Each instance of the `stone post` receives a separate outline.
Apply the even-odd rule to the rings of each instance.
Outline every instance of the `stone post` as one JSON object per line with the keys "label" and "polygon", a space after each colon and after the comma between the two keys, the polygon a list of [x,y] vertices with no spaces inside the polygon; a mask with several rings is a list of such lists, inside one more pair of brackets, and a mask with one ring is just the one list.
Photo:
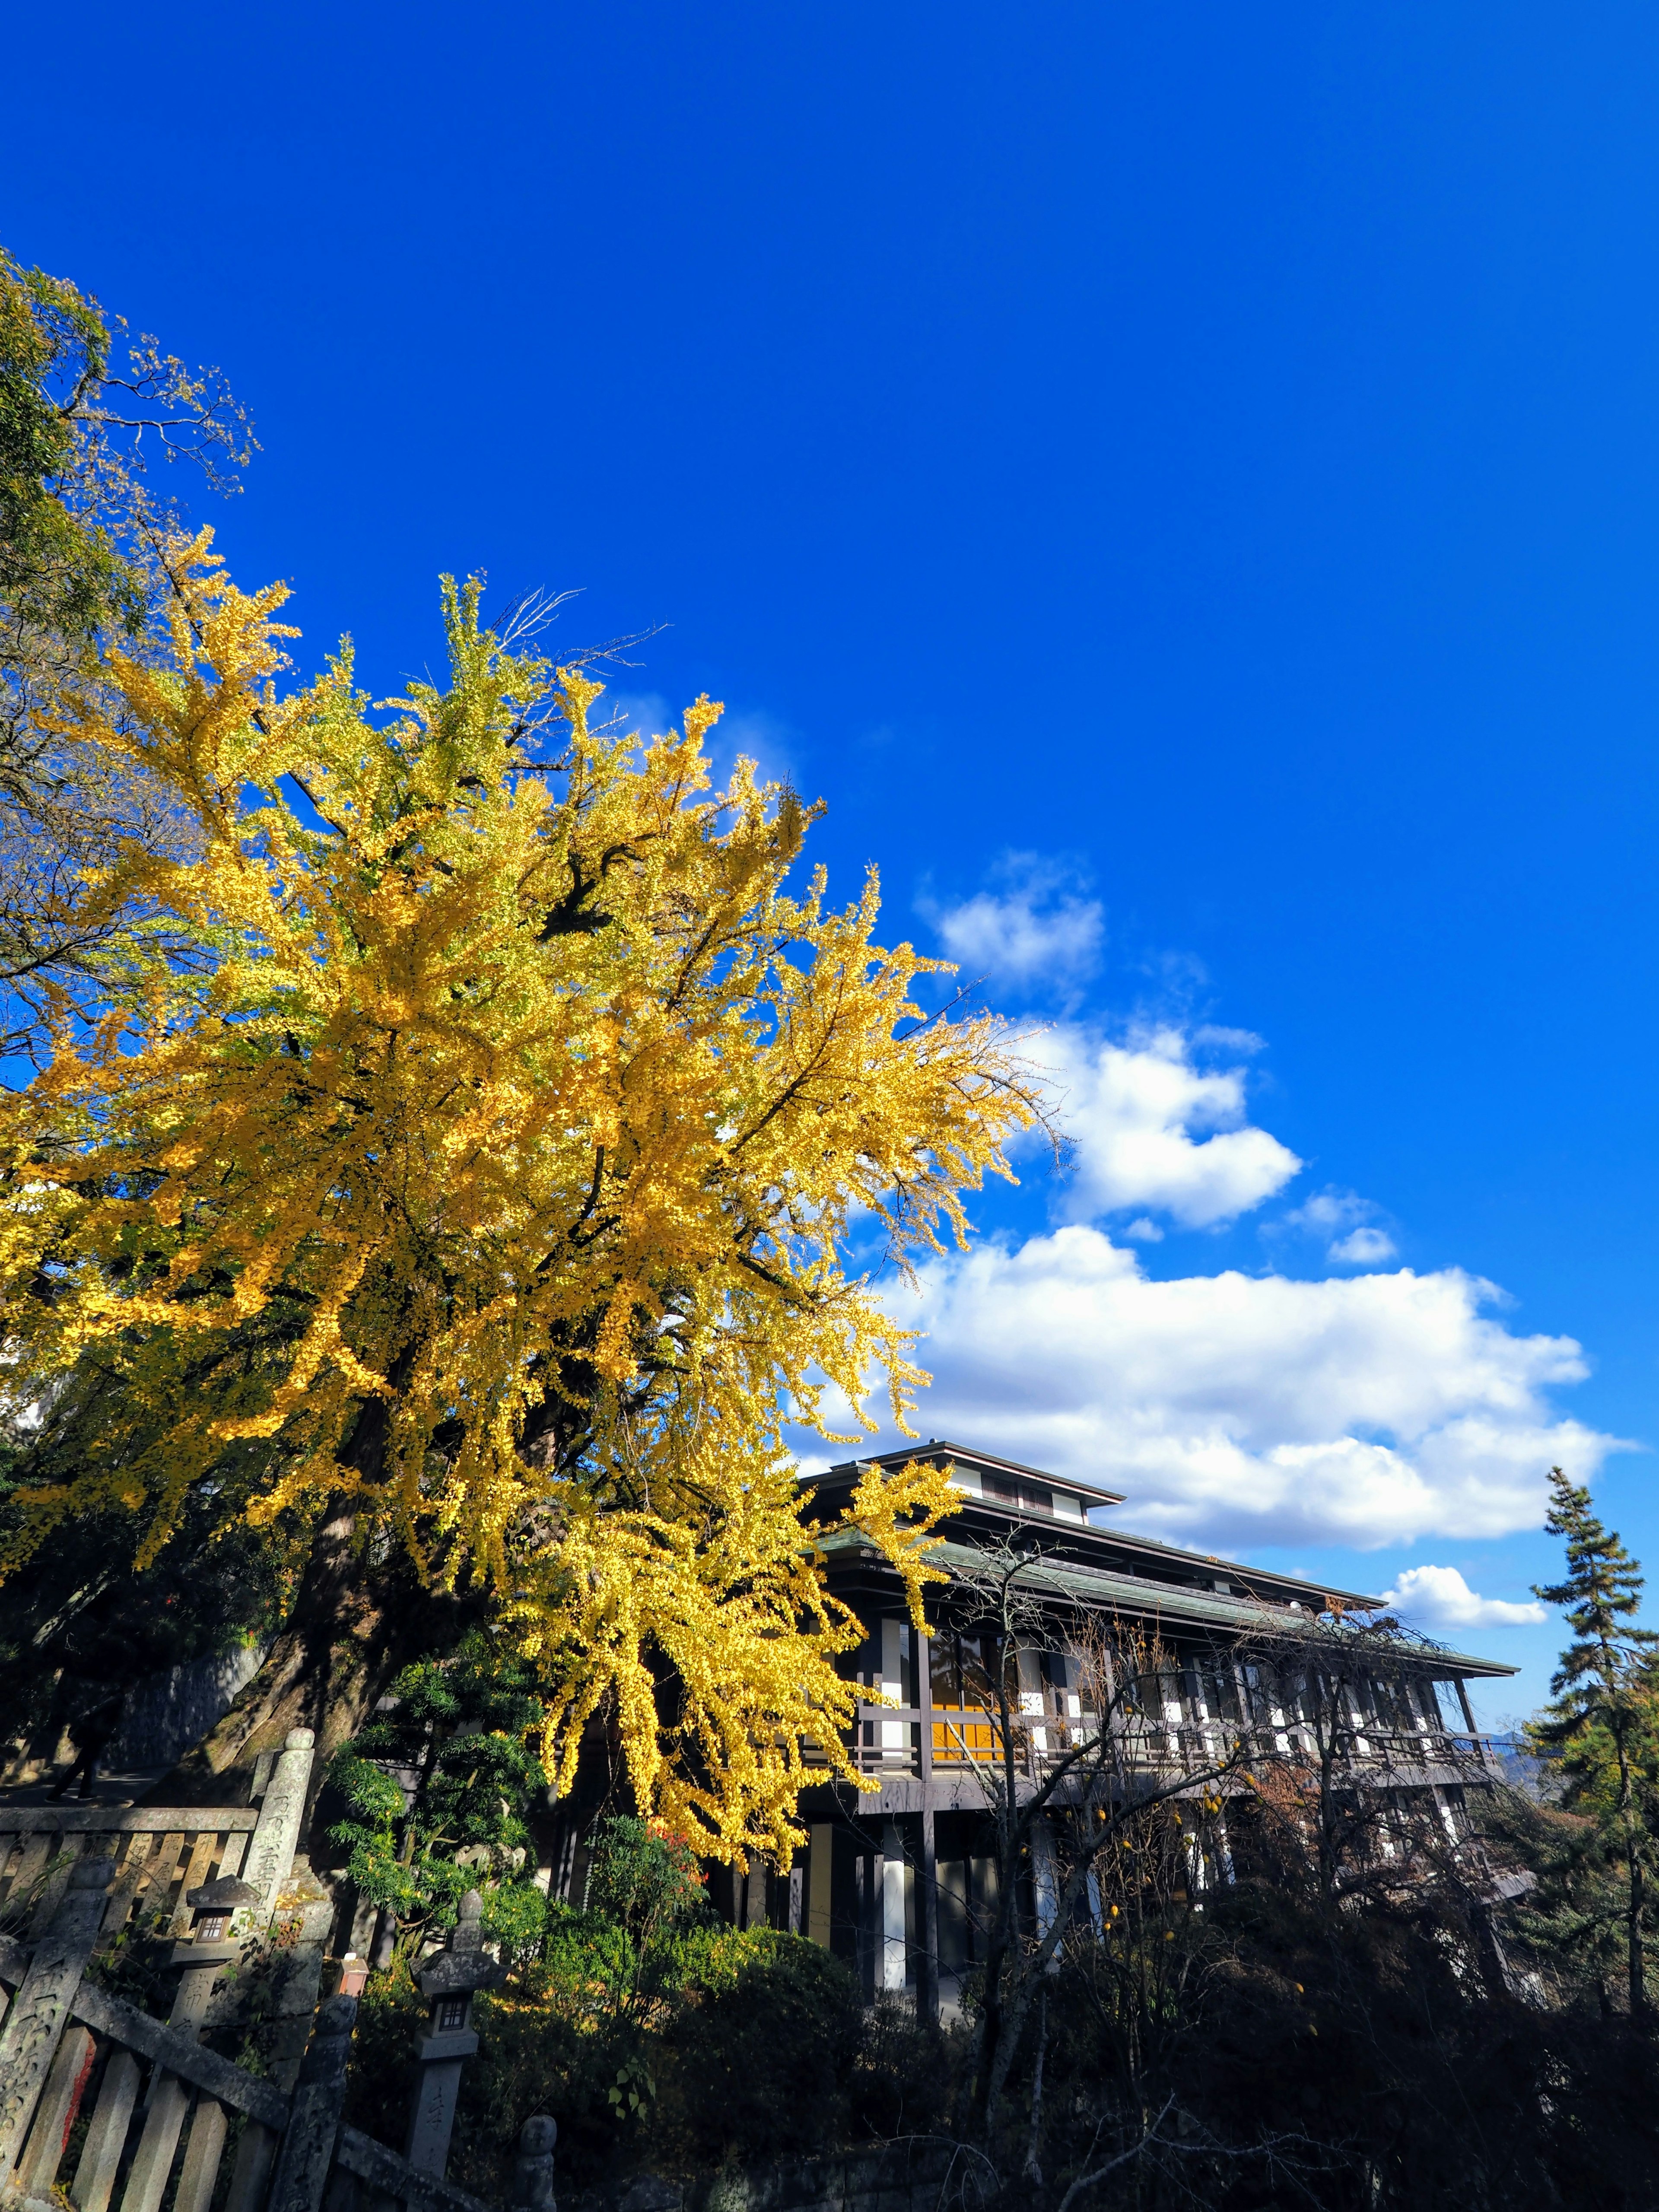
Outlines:
{"label": "stone post", "polygon": [[69,2009],[97,1936],[114,1867],[112,1860],[84,1858],[77,1861],[48,1929],[36,1947],[29,1969],[0,2031],[0,2181],[10,2174],[18,2158],[68,2017]]}
{"label": "stone post", "polygon": [[289,1876],[301,1829],[313,1756],[314,1734],[306,1728],[289,1730],[268,1784],[243,1870],[243,1878],[260,1893],[260,1905],[237,1911],[230,1927],[234,1937],[260,1932],[276,1910],[278,1896]]}
{"label": "stone post", "polygon": [[470,2028],[473,1993],[501,1979],[502,1969],[482,1951],[482,1899],[474,1890],[463,1899],[460,1919],[447,1948],[432,1960],[419,1977],[419,1987],[432,2006],[431,2031],[416,2047],[419,2073],[404,2156],[418,2170],[441,2176],[445,2171],[464,2062],[477,2050],[477,2035]]}
{"label": "stone post", "polygon": [[70,2190],[70,2199],[79,2212],[106,2212],[118,2174],[141,2078],[137,2060],[127,2051],[118,2050],[112,2054],[105,2069],[103,2083]]}
{"label": "stone post", "polygon": [[291,2101],[289,2119],[282,2141],[269,2202],[269,2212],[319,2212],[331,2164],[345,2094],[347,2069],[357,2005],[355,1996],[336,1996],[319,2007]]}
{"label": "stone post", "polygon": [[17,2169],[17,2186],[27,2197],[50,2197],[68,2137],[77,2114],[96,2053],[93,2038],[82,2026],[70,2027],[63,2034],[37,2110],[26,2150]]}
{"label": "stone post", "polygon": [[[198,2031],[207,2012],[214,1984],[223,1967],[238,1955],[239,1946],[223,1933],[231,1913],[258,1905],[262,1893],[234,1877],[223,1877],[188,1892],[184,1902],[193,1917],[193,1936],[175,1944],[169,1962],[184,1969],[167,2024],[187,2033]],[[189,2103],[189,2090],[175,2077],[158,2070],[148,2095],[144,2127],[122,2198],[121,2212],[160,2212]],[[213,2099],[199,2098],[173,2212],[204,2212],[198,2201],[204,2188],[210,2194],[226,2131],[225,2116]]]}
{"label": "stone post", "polygon": [[557,2212],[554,2194],[554,2152],[557,2134],[556,2122],[549,2115],[532,2115],[520,2130],[514,2177],[512,2202],[523,2212]]}

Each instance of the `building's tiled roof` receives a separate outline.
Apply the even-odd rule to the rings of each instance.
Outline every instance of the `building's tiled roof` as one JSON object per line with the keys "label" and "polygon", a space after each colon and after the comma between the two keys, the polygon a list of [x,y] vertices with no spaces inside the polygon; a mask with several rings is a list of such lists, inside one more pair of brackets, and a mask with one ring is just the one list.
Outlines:
{"label": "building's tiled roof", "polygon": [[[1189,1632],[1207,1631],[1228,1637],[1289,1635],[1311,1626],[1317,1615],[1310,1610],[1298,1615],[1291,1607],[1267,1604],[1244,1594],[1224,1594],[1037,1554],[1025,1578],[1027,1586],[1066,1601]],[[1423,1639],[1413,1638],[1405,1648],[1439,1677],[1504,1677],[1517,1671],[1511,1666],[1441,1649]],[[930,1553],[931,1560],[954,1577],[982,1574],[987,1559],[982,1547],[944,1539]],[[879,1556],[860,1532],[849,1529],[825,1538],[822,1547],[830,1559],[872,1561]]]}

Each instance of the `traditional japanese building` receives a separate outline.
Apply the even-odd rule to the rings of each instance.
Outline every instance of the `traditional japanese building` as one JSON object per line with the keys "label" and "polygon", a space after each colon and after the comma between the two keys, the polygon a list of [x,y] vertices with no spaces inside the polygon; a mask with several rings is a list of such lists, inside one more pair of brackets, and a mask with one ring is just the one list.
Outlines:
{"label": "traditional japanese building", "polygon": [[[877,1461],[895,1467],[917,1456],[950,1466],[963,1503],[935,1556],[950,1579],[928,1591],[927,1637],[915,1634],[898,1579],[877,1550],[854,1533],[829,1540],[830,1583],[868,1632],[848,1671],[883,1703],[860,1703],[851,1754],[876,1790],[863,1793],[828,1778],[800,1802],[811,1844],[788,1871],[755,1866],[745,1878],[715,1869],[710,1894],[740,1924],[767,1921],[825,1943],[858,1969],[866,1992],[909,1990],[926,2010],[946,2003],[973,1961],[997,1869],[985,1837],[994,1795],[1008,1767],[1001,1729],[984,1689],[996,1668],[1018,1683],[1017,1792],[1036,1790],[1048,1766],[1098,1727],[1087,1658],[1127,1639],[1155,1657],[1158,1712],[1139,1714],[1137,1759],[1202,1769],[1228,1731],[1246,1729],[1287,1763],[1338,1760],[1341,1789],[1364,1809],[1382,1853],[1427,1814],[1454,1850],[1466,1828],[1465,1793],[1494,1772],[1468,1707],[1467,1681],[1512,1674],[1510,1667],[1403,1637],[1389,1641],[1382,1664],[1344,1669],[1336,1707],[1322,1717],[1312,1686],[1329,1674],[1308,1652],[1333,1624],[1376,1611],[1380,1599],[1170,1547],[1107,1525],[1122,1495],[941,1440]],[[1219,1785],[1227,1807],[1189,1846],[1192,1884],[1231,1879],[1248,1811],[1243,1784]],[[1033,1632],[999,1640],[987,1609],[987,1568],[1025,1553],[1018,1583]],[[1032,1911],[1041,1917],[1044,1839],[1103,1781],[1097,1765],[1061,1787],[1035,1833]],[[830,1517],[859,1480],[860,1462],[811,1478],[821,1517]]]}

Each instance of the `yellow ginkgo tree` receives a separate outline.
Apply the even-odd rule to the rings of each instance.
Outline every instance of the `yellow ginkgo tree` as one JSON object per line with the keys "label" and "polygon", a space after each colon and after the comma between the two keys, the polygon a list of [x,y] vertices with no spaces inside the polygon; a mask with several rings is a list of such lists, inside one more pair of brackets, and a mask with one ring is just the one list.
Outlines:
{"label": "yellow ginkgo tree", "polygon": [[[568,1773],[591,1721],[612,1729],[638,1802],[720,1854],[783,1844],[811,1742],[835,1759],[849,1694],[834,1664],[861,1632],[830,1596],[783,1433],[884,1386],[900,1423],[921,1376],[853,1249],[897,1263],[965,1229],[962,1201],[1039,1109],[992,1022],[925,1017],[911,991],[927,961],[873,943],[875,881],[849,908],[828,904],[822,872],[788,890],[814,811],[742,763],[715,793],[702,744],[719,708],[700,700],[678,732],[644,739],[590,719],[599,686],[481,628],[477,586],[443,588],[450,678],[371,708],[345,652],[308,688],[284,690],[281,588],[240,592],[202,540],[174,549],[171,652],[107,660],[100,691],[62,708],[68,726],[143,769],[189,827],[171,854],[134,848],[93,889],[124,915],[93,993],[62,1004],[50,1064],[0,1103],[4,1350],[10,1390],[40,1413],[6,1512],[3,1569],[14,1576],[71,1516],[129,1522],[141,1563],[207,1498],[215,1523],[330,1534],[336,1578],[397,1547],[429,1588],[488,1591],[493,1620],[546,1682],[551,1759]],[[928,1534],[950,1500],[936,1471],[866,1480],[850,1511],[920,1598]],[[270,1665],[294,1694],[254,1705],[272,1723],[295,1717],[301,1658],[280,1648]]]}

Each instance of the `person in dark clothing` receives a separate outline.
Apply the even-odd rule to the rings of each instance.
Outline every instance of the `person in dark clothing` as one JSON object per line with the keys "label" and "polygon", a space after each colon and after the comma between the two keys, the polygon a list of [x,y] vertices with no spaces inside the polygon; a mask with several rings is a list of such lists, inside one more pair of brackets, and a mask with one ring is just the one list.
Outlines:
{"label": "person in dark clothing", "polygon": [[65,1797],[76,1778],[80,1777],[79,1797],[88,1798],[104,1753],[119,1725],[125,1701],[124,1692],[111,1689],[95,1698],[68,1723],[68,1731],[77,1756],[49,1794],[53,1801]]}

